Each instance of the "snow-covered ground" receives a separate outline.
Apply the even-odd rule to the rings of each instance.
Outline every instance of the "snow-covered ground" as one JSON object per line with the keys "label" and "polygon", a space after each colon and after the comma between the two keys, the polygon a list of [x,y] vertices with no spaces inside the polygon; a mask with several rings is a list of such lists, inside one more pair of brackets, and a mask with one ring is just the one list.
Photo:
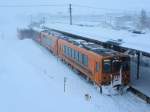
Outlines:
{"label": "snow-covered ground", "polygon": [[[7,27],[1,27],[0,30],[2,35],[0,38],[0,49],[1,53],[0,58],[0,90],[1,88],[0,97],[0,112],[33,112],[33,111],[40,112],[47,112],[51,111],[58,112],[58,111],[67,112],[71,111],[74,112],[80,111],[81,112],[97,112],[101,111],[106,112],[133,112],[131,111],[141,112],[142,111],[147,112],[150,110],[150,106],[130,93],[127,93],[122,96],[119,95],[115,96],[108,96],[104,94],[102,96],[96,89],[96,88],[87,82],[82,78],[72,71],[65,65],[55,57],[42,47],[31,40],[18,40],[16,36],[16,26],[14,23],[7,25]],[[67,79],[66,84],[66,91],[64,94],[64,76]],[[84,94],[89,94],[91,97],[91,99],[87,101]],[[9,27],[14,29],[8,32],[8,27]]]}
{"label": "snow-covered ground", "polygon": [[[146,103],[130,93],[126,93],[122,96],[119,95],[115,96],[108,96],[104,94],[102,95],[97,91],[95,87],[90,84],[71,70],[65,65],[45,49],[31,40],[18,40],[16,31],[19,26],[25,26],[29,23],[30,19],[26,15],[42,12],[50,12],[55,11],[45,7],[46,8],[40,7],[19,7],[0,7],[1,16],[0,21],[0,86],[0,112],[60,112],[58,111],[65,112],[101,112],[99,111],[108,112],[149,112],[150,108],[149,104]],[[125,38],[126,34],[132,39],[131,35],[124,31],[119,32],[117,37],[115,31],[99,28],[101,27],[93,27],[87,28],[75,26],[71,26],[62,24],[55,24],[48,24],[52,28],[56,28],[70,32],[80,34],[86,36],[91,36],[104,41],[113,37],[113,36],[117,38],[123,37]],[[16,5],[23,4],[39,4],[44,3],[59,4],[66,4],[71,3],[75,4],[80,1],[74,0],[66,0],[62,2],[61,0],[46,1],[36,0],[32,0],[20,1],[16,0],[12,1],[6,0],[4,1],[0,1],[0,5],[7,4],[7,5],[12,4]],[[107,8],[107,7],[120,9],[119,5],[117,5],[123,1],[113,0],[106,0],[102,3],[97,0],[84,0],[79,2],[80,4],[89,5],[99,7]],[[133,7],[133,10],[139,8],[139,11],[144,5],[148,10],[149,6],[146,0],[142,1],[138,0],[138,4],[134,4],[137,0],[133,0],[129,6],[128,3],[130,1],[124,1],[123,11],[128,4],[129,8]],[[66,91],[64,94],[64,78],[67,78],[66,85]],[[92,97],[87,101],[84,94],[88,94]],[[144,45],[147,48],[149,39],[148,38]],[[134,43],[131,41],[131,45],[136,46],[134,45],[138,43]],[[138,49],[141,45],[137,45]],[[58,11],[54,10],[59,13],[60,9]],[[116,6],[113,4],[117,4]],[[138,35],[137,37],[139,41]],[[126,38],[124,41],[126,42]],[[68,11],[68,9],[65,10]],[[89,34],[92,31],[90,35]]]}

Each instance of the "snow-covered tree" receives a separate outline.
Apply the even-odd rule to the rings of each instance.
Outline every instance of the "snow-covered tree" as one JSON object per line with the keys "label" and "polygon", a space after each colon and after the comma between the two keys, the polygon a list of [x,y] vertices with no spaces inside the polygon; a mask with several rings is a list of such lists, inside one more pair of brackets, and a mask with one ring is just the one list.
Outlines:
{"label": "snow-covered tree", "polygon": [[148,26],[148,22],[147,19],[148,19],[146,11],[143,9],[141,10],[140,19],[140,28],[143,29],[147,27]]}

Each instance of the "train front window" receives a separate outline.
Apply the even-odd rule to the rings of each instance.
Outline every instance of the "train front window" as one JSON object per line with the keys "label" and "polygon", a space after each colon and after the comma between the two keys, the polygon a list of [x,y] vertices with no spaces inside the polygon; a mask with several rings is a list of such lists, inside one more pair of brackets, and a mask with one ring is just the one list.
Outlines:
{"label": "train front window", "polygon": [[120,70],[122,66],[123,70],[126,70],[124,71],[129,70],[129,62],[125,60],[121,59],[116,59],[112,60],[112,62],[113,72],[117,72],[120,71]]}
{"label": "train front window", "polygon": [[127,61],[123,63],[123,70],[127,71],[127,69],[128,71],[130,67],[128,66],[130,66],[129,61],[128,63]]}
{"label": "train front window", "polygon": [[128,71],[130,68],[130,58],[128,57],[124,57],[123,60],[123,70]]}
{"label": "train front window", "polygon": [[115,72],[120,70],[121,68],[122,62],[120,60],[116,59],[112,61],[113,71]]}
{"label": "train front window", "polygon": [[103,69],[104,73],[110,73],[111,71],[111,60],[107,59],[108,60],[104,60],[103,67]]}

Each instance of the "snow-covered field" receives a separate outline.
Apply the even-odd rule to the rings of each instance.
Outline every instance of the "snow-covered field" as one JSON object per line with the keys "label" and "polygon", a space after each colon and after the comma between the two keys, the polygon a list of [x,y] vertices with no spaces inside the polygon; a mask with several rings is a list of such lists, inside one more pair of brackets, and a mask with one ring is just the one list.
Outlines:
{"label": "snow-covered field", "polygon": [[[55,57],[51,55],[48,51],[31,40],[18,40],[16,36],[16,28],[13,23],[4,28],[4,27],[0,29],[1,33],[4,35],[0,37],[0,49],[1,53],[0,58],[0,90],[1,88],[0,97],[0,112],[32,112],[34,111],[39,112],[47,112],[51,111],[58,112],[58,111],[67,112],[71,111],[74,112],[80,111],[81,112],[97,112],[101,111],[106,112],[130,112],[134,111],[139,112],[147,112],[150,110],[150,106],[136,97],[130,93],[127,93],[122,96],[119,95],[115,96],[108,96],[104,94],[102,95],[90,84],[88,83],[82,78],[72,71],[65,65]],[[66,91],[64,94],[64,77],[68,78],[67,79],[66,86]],[[85,94],[90,94],[91,98],[88,102],[85,98]],[[9,27],[13,28],[13,25],[15,29],[7,33],[7,28]]]}
{"label": "snow-covered field", "polygon": [[[27,16],[34,13],[38,13],[42,8],[42,12],[50,12],[47,8],[43,9],[42,7],[36,9],[34,8],[14,8],[0,7],[1,16],[0,21],[0,91],[0,112],[61,112],[101,112],[99,111],[108,112],[149,112],[150,106],[129,92],[124,94],[123,96],[118,95],[116,96],[108,96],[104,94],[102,95],[97,91],[95,87],[90,84],[71,70],[58,59],[52,55],[45,49],[31,40],[18,40],[16,31],[18,27],[22,26],[26,26],[29,21]],[[76,33],[75,29],[78,30],[82,29],[82,32],[77,32],[80,34],[87,35],[88,32],[96,30],[98,34],[102,34],[98,30],[105,32],[106,35],[109,32],[102,31],[106,29],[90,28],[85,30],[84,28],[75,26],[69,26],[69,28],[67,24],[65,28],[63,24],[53,24],[53,27],[50,23],[51,28],[60,28],[60,31],[64,27],[66,31]],[[1,4],[29,4],[27,3],[36,4],[43,2],[39,0],[38,1],[34,0],[19,1],[15,0],[12,3],[8,0],[0,1]],[[87,5],[95,6],[94,4],[101,2],[82,0],[81,4],[87,3]],[[71,2],[76,4],[77,0],[66,0],[62,2],[66,4]],[[111,6],[112,1],[106,0],[103,6],[107,7],[107,5]],[[139,4],[136,4],[134,8],[145,6],[144,4],[140,4],[142,2],[139,0]],[[54,0],[49,3],[62,3],[61,0]],[[88,100],[86,101],[85,94],[90,94],[88,95],[92,97]],[[64,93],[64,78],[66,78],[66,90]],[[91,36],[96,37],[100,37],[101,35],[92,34]],[[129,8],[133,7],[130,3]],[[109,38],[109,34],[105,36]],[[124,1],[125,5],[128,3]],[[114,32],[110,30],[111,34]],[[44,1],[45,3],[50,1]],[[148,44],[143,44],[146,46]],[[147,1],[145,0],[145,4]],[[149,8],[149,6],[146,7]]]}

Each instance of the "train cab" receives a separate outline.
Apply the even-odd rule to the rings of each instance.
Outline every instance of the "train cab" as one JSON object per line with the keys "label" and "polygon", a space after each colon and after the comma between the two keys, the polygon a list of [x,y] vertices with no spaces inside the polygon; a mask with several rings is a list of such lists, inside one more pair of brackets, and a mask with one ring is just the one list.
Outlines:
{"label": "train cab", "polygon": [[101,82],[105,84],[111,83],[115,83],[115,81],[119,82],[119,84],[122,84],[127,85],[129,83],[130,79],[130,58],[128,56],[124,56],[119,54],[118,55],[107,58],[104,57],[102,65],[103,70],[101,74],[102,74],[103,81]]}

